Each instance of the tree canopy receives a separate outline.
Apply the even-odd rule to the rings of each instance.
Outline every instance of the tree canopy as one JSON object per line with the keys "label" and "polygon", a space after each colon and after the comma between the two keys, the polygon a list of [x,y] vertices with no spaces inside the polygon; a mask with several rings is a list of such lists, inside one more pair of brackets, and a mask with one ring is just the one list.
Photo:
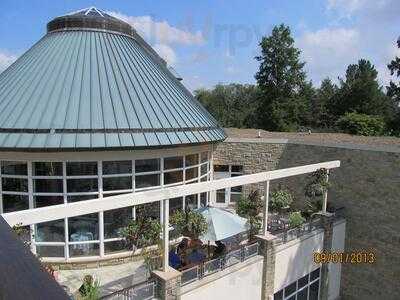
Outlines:
{"label": "tree canopy", "polygon": [[[342,126],[345,120],[354,127],[362,126],[364,130],[356,132],[363,134],[370,132],[377,133],[376,126],[369,128],[370,124],[376,124],[383,121],[383,134],[395,134],[400,135],[400,82],[391,81],[386,90],[379,82],[377,69],[369,60],[361,59],[347,67],[344,77],[338,78],[337,83],[326,77],[321,83],[319,87],[315,87],[307,78],[304,68],[306,63],[300,60],[301,50],[295,47],[295,43],[288,26],[282,24],[274,27],[270,35],[262,37],[260,44],[260,54],[254,58],[259,62],[259,68],[255,76],[256,84],[220,84],[209,90],[203,89],[195,91],[196,98],[203,104],[224,127],[251,128],[258,128],[273,131],[301,131],[310,129],[314,131],[340,131],[350,126]],[[400,77],[400,57],[395,57],[388,65],[391,74]],[[400,40],[397,45],[400,49]]]}

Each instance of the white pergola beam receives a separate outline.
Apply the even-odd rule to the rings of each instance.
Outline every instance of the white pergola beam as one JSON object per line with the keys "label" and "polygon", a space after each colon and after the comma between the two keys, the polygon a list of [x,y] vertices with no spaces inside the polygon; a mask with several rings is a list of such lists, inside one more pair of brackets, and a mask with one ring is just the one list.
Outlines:
{"label": "white pergola beam", "polygon": [[207,192],[238,186],[263,182],[304,174],[311,173],[322,168],[329,170],[340,166],[340,160],[320,163],[253,174],[186,185],[182,185],[154,190],[119,195],[102,199],[96,199],[32,209],[3,214],[3,218],[7,221],[10,226],[20,224],[24,226],[66,218],[95,213],[122,208],[134,206],[169,199]]}

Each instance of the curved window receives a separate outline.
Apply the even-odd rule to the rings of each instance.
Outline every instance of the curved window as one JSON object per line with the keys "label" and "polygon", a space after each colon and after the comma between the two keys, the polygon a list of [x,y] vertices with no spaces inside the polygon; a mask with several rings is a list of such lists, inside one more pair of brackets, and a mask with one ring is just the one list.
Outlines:
{"label": "curved window", "polygon": [[[187,184],[206,181],[210,178],[210,161],[211,155],[206,152],[135,159],[121,159],[86,161],[35,161],[31,162],[19,161],[0,161],[1,190],[0,213],[57,205],[101,198],[109,198],[112,202],[112,197],[121,194],[182,184]],[[97,256],[129,251],[121,233],[122,230],[132,218],[144,216],[156,219],[160,219],[160,203],[156,202],[138,206],[79,216],[35,225],[33,234],[37,253],[42,257],[63,257],[67,258]],[[208,193],[202,193],[174,199],[170,199],[170,213],[180,209],[196,208],[207,205],[209,197]],[[98,227],[103,223],[103,229]]]}

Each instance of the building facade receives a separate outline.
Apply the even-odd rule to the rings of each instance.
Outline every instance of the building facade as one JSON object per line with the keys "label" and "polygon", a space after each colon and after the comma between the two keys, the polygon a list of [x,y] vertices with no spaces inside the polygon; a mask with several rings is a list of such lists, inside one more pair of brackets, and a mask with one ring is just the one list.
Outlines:
{"label": "building facade", "polygon": [[[1,167],[0,214],[92,199],[101,199],[121,194],[205,181],[211,179],[213,145],[225,139],[225,134],[211,115],[198,103],[175,75],[171,73],[166,64],[130,25],[94,7],[56,18],[47,25],[47,34],[0,75],[0,161]],[[130,219],[141,213],[150,213],[149,217],[159,218],[161,209],[157,202],[153,208],[135,207],[63,219],[32,226],[32,250],[46,261],[63,261],[97,259],[117,254],[122,255],[128,251],[121,237],[121,230]],[[208,200],[207,192],[171,200],[171,209],[205,206]]]}

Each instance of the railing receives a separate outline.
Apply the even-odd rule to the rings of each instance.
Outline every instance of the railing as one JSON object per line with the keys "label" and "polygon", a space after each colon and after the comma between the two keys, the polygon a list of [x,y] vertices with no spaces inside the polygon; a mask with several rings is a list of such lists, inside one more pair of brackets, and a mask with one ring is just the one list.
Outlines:
{"label": "railing", "polygon": [[155,297],[155,287],[156,285],[154,281],[147,281],[124,289],[103,297],[100,299],[115,300],[147,300],[154,299]]}
{"label": "railing", "polygon": [[182,271],[181,282],[182,286],[189,284],[196,281],[227,268],[236,264],[244,261],[258,254],[259,248],[259,244],[257,243],[244,246],[236,250],[232,251],[221,257],[207,261],[195,266],[188,269]]}

